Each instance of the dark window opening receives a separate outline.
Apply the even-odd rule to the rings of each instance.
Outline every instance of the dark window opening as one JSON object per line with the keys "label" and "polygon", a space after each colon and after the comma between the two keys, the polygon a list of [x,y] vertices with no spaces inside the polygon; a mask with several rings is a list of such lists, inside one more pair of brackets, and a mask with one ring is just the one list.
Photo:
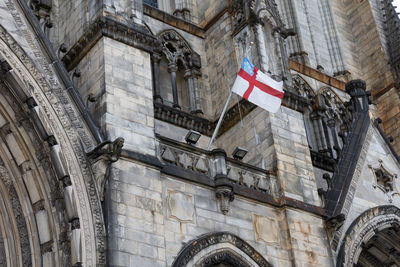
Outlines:
{"label": "dark window opening", "polygon": [[158,4],[157,0],[143,0],[143,4],[144,3],[153,7],[158,8]]}

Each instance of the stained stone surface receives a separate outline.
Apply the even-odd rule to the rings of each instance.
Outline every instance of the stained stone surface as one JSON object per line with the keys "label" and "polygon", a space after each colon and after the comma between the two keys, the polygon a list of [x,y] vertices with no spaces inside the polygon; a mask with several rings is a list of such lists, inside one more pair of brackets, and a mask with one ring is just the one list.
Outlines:
{"label": "stained stone surface", "polygon": [[193,197],[189,195],[186,195],[180,192],[168,191],[168,210],[170,214],[170,216],[176,218],[178,221],[183,222],[189,222],[193,221],[194,215],[194,206]]}

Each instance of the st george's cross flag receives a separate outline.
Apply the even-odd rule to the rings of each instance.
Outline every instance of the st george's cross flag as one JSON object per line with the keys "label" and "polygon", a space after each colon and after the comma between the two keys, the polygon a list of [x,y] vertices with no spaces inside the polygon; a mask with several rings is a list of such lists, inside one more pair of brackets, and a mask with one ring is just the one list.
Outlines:
{"label": "st george's cross flag", "polygon": [[250,61],[247,57],[245,57],[240,70],[233,86],[232,91],[241,96],[247,100],[260,107],[270,112],[274,113],[278,111],[281,104],[284,93],[283,90],[283,82],[278,82],[273,79],[268,75],[263,73],[256,68]]}

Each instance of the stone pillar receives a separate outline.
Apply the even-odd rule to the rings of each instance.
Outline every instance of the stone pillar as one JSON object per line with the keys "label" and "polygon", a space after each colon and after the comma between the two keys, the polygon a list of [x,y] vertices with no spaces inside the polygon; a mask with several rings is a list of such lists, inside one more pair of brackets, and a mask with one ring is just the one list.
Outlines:
{"label": "stone pillar", "polygon": [[195,113],[203,113],[202,110],[201,103],[200,90],[198,82],[198,76],[194,76],[193,79],[193,84],[195,99]]}
{"label": "stone pillar", "polygon": [[327,125],[329,129],[331,143],[332,155],[334,158],[338,158],[338,155],[340,147],[339,144],[337,131],[335,125],[336,127],[336,122],[334,118],[330,118],[329,120],[328,118]]}
{"label": "stone pillar", "polygon": [[253,30],[255,34],[256,45],[260,61],[261,70],[264,72],[273,71],[273,68],[271,71],[271,67],[269,64],[272,62],[268,55],[266,51],[266,45],[265,41],[263,28],[261,24],[258,23],[253,26]]}
{"label": "stone pillar", "polygon": [[168,66],[168,72],[170,73],[171,77],[172,88],[173,98],[173,107],[175,108],[179,108],[180,110],[179,102],[178,91],[177,86],[176,73],[178,69],[176,63],[170,63]]}
{"label": "stone pillar", "polygon": [[276,66],[276,72],[275,74],[279,76],[283,79],[284,75],[284,71],[283,68],[284,64],[283,61],[284,61],[283,57],[283,53],[285,53],[285,51],[282,51],[281,46],[280,38],[281,38],[279,31],[276,29],[274,29],[272,35],[273,33],[274,42],[276,53],[277,57],[278,55],[278,60]]}
{"label": "stone pillar", "polygon": [[313,111],[315,112],[312,112],[311,116],[310,116],[312,123],[314,134],[316,138],[318,150],[319,151],[323,150],[323,146],[321,132],[319,121],[321,119],[320,116],[317,111]]}
{"label": "stone pillar", "polygon": [[161,55],[157,53],[154,53],[153,52],[151,60],[152,58],[153,77],[153,93],[154,101],[158,103],[162,103],[164,101],[163,100],[160,93],[160,71],[159,66],[161,59]]}
{"label": "stone pillar", "polygon": [[192,71],[188,69],[186,69],[184,74],[184,78],[186,82],[186,85],[189,103],[189,108],[191,113],[194,113],[196,108],[195,105],[195,97],[193,80]]}

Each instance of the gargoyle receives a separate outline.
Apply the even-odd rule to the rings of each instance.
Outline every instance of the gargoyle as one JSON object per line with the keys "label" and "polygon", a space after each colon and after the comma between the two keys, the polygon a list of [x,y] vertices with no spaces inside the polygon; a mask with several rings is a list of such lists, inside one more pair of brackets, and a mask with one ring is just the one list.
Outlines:
{"label": "gargoyle", "polygon": [[92,165],[92,169],[94,176],[96,185],[101,201],[105,200],[104,199],[105,191],[105,185],[111,164],[117,161],[120,157],[123,145],[124,145],[124,138],[119,137],[113,141],[108,140],[101,143],[97,146],[91,151],[87,153],[87,157],[88,156]]}
{"label": "gargoyle", "polygon": [[110,162],[111,163],[118,161],[119,158],[124,144],[124,138],[120,137],[117,137],[113,142],[108,140],[101,143],[91,151],[87,153],[89,159],[94,160],[101,158],[106,160]]}

